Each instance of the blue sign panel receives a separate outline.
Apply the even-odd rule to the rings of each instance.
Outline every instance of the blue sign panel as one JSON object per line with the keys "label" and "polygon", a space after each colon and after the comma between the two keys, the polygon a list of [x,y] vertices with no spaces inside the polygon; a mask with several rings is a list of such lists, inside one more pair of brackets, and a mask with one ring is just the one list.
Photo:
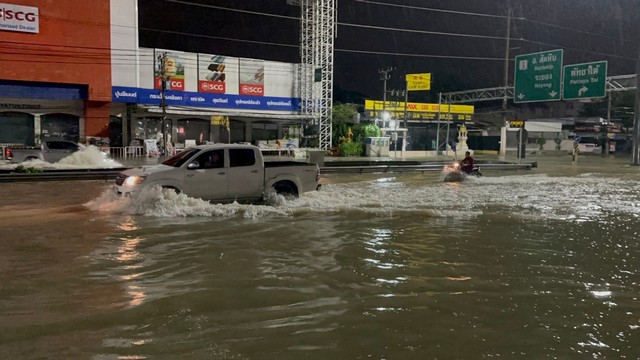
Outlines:
{"label": "blue sign panel", "polygon": [[[173,91],[165,91],[165,98],[166,104],[170,106],[192,106],[212,108],[238,109],[249,110],[294,111],[300,111],[300,98],[271,97],[263,96],[259,97],[253,96],[191,92]],[[113,86],[112,89],[112,97],[114,102],[134,103],[154,105],[160,105],[162,98],[160,90]]]}

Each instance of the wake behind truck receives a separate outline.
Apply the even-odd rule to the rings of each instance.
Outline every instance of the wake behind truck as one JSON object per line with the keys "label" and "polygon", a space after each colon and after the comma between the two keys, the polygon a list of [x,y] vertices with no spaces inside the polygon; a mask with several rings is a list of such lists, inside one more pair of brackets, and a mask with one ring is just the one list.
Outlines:
{"label": "wake behind truck", "polygon": [[50,163],[54,163],[78,151],[80,148],[79,144],[70,141],[60,140],[46,140],[38,147],[32,147],[22,146],[10,147],[5,150],[5,156],[11,163],[19,163],[32,160],[41,160]]}

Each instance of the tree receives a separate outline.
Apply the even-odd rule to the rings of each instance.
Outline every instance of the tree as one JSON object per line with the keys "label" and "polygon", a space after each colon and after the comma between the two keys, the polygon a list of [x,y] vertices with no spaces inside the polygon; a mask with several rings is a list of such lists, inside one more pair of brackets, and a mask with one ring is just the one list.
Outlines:
{"label": "tree", "polygon": [[334,146],[338,145],[339,139],[342,137],[346,137],[347,135],[348,128],[354,125],[354,119],[356,115],[357,111],[357,104],[350,104],[334,103],[333,107],[332,120],[332,145]]}
{"label": "tree", "polygon": [[341,103],[333,103],[333,109],[332,120],[334,123],[338,122],[353,123],[355,117],[357,113],[357,105],[349,103],[345,104]]}

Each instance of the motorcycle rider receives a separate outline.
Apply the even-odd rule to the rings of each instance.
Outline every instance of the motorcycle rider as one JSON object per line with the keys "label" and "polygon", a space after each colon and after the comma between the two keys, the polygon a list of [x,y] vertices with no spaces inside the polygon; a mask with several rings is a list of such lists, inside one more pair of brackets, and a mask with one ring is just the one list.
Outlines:
{"label": "motorcycle rider", "polygon": [[461,171],[465,172],[465,173],[470,175],[474,168],[474,160],[469,151],[465,151],[465,158],[461,161],[460,166],[461,164]]}

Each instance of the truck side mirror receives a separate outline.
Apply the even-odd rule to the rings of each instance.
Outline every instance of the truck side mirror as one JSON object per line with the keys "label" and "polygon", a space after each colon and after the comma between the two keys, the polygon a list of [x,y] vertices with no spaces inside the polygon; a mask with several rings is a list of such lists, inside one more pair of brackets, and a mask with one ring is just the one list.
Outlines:
{"label": "truck side mirror", "polygon": [[198,161],[193,161],[187,165],[187,169],[191,170],[196,169],[197,169],[201,166],[200,165]]}

